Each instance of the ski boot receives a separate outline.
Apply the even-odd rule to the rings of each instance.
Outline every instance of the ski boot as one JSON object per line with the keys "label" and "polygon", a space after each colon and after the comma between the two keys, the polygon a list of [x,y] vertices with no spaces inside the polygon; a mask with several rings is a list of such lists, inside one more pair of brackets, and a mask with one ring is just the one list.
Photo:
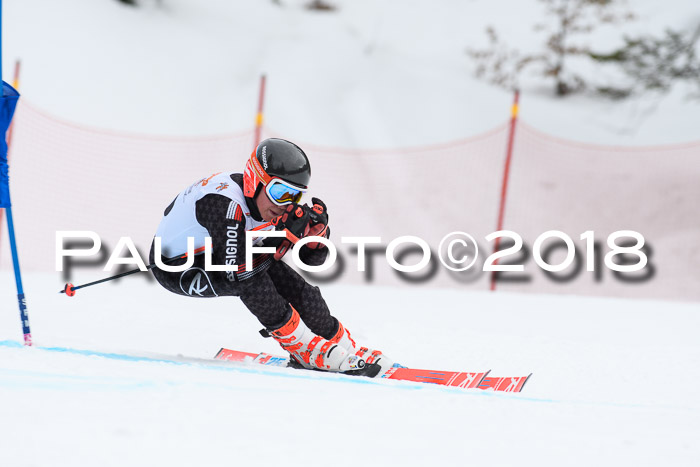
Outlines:
{"label": "ski boot", "polygon": [[301,319],[297,311],[290,305],[292,312],[291,318],[280,328],[273,331],[268,331],[269,335],[277,341],[283,349],[289,353],[293,361],[304,368],[333,372],[373,377],[381,370],[380,366],[372,364],[368,365],[363,358],[350,352],[347,347],[339,345],[339,341],[345,334],[341,325],[339,331],[332,339],[328,340],[313,333]]}
{"label": "ski boot", "polygon": [[388,371],[394,364],[391,360],[386,357],[380,350],[373,350],[366,347],[358,347],[354,340],[352,338],[349,331],[345,329],[342,323],[338,322],[339,328],[332,340],[337,341],[339,346],[341,346],[348,350],[348,352],[362,358],[366,364],[376,365],[380,367],[380,369],[376,376],[380,376]]}

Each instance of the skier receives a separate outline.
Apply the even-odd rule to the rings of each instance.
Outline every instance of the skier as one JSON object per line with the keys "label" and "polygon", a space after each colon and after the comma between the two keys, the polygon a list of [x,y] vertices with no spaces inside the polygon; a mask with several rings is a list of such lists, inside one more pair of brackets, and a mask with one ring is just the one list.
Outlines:
{"label": "skier", "polygon": [[[296,272],[280,259],[292,248],[291,239],[315,236],[329,238],[327,206],[320,199],[312,198],[312,207],[298,204],[310,181],[310,163],[302,149],[289,141],[274,138],[262,141],[251,155],[242,174],[222,172],[200,180],[182,191],[165,210],[155,237],[161,237],[162,259],[167,266],[184,265],[188,237],[194,237],[196,251],[203,250],[206,237],[212,237],[212,265],[238,266],[234,271],[206,271],[204,254],[196,254],[193,265],[183,272],[167,272],[158,268],[152,269],[155,278],[165,289],[178,294],[195,297],[238,296],[265,328],[260,332],[266,337],[271,336],[290,354],[292,362],[305,368],[372,376],[386,372],[393,364],[379,351],[357,346],[347,329],[330,313],[318,287],[311,286]],[[246,271],[245,252],[246,231],[267,228],[287,232],[287,238],[270,238],[253,240],[255,245],[276,247],[275,254],[258,254],[254,256],[252,271]],[[328,250],[322,242],[311,242],[300,249],[300,259],[307,265],[318,265],[324,263]],[[154,245],[151,245],[150,262],[154,261]]]}

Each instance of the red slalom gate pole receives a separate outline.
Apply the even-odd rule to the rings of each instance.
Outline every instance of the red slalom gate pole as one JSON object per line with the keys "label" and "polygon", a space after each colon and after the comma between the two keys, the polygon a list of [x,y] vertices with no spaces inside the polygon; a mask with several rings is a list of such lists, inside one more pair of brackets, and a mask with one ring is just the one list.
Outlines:
{"label": "red slalom gate pole", "polygon": [[[501,193],[497,227],[497,231],[503,230],[503,223],[507,192],[510,168],[512,157],[514,138],[519,108],[519,90],[516,89],[514,93],[514,100],[511,109],[511,117],[508,142]],[[492,271],[491,275],[490,290],[495,292],[496,284],[496,271]],[[500,242],[500,237],[496,237],[494,244],[494,253],[499,250]],[[499,263],[497,258],[493,263],[494,266]]]}
{"label": "red slalom gate pole", "polygon": [[258,110],[256,116],[255,138],[254,145],[254,150],[260,142],[261,134],[261,130],[263,122],[263,113],[264,99],[266,80],[266,76],[263,74],[260,81],[260,86],[258,106]]}
{"label": "red slalom gate pole", "polygon": [[[20,61],[21,60],[17,59],[15,64],[14,75],[12,86],[17,91],[19,88]],[[12,121],[9,127],[6,140],[8,151],[7,155],[8,165],[10,158],[10,152],[13,130],[14,125],[14,121]],[[1,246],[2,234],[2,229],[4,213],[4,209],[0,209],[0,244]]]}

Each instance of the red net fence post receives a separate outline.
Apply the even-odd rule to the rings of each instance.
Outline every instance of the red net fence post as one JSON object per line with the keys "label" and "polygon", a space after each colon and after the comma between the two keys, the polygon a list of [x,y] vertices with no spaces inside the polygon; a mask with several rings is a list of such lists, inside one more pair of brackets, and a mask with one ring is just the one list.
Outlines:
{"label": "red net fence post", "polygon": [[[505,163],[503,173],[502,187],[501,190],[497,226],[496,231],[503,231],[503,224],[506,202],[508,183],[509,178],[515,132],[519,108],[519,90],[515,90],[514,95],[514,99],[511,110],[511,116],[508,139]],[[496,285],[497,271],[491,272],[490,290],[495,291]],[[496,237],[494,244],[494,253],[498,251],[500,246],[500,237]],[[498,264],[498,258],[493,262],[494,266]]]}
{"label": "red net fence post", "polygon": [[263,115],[264,101],[266,82],[266,75],[262,75],[260,80],[260,84],[258,106],[258,110],[256,116],[256,121],[254,143],[254,150],[260,142],[261,138],[261,132],[264,119]]}

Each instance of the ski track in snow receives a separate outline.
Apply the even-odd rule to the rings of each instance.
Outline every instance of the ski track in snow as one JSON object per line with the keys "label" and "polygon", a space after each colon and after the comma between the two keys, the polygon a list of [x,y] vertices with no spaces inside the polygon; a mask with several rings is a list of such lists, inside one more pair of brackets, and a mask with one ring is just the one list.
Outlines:
{"label": "ski track in snow", "polygon": [[[523,394],[506,393],[473,389],[469,390],[417,383],[382,380],[341,375],[320,374],[298,370],[273,368],[269,367],[262,369],[257,365],[251,365],[179,356],[169,358],[165,356],[140,356],[61,347],[37,347],[39,351],[54,352],[110,360],[157,365],[161,364],[192,367],[198,370],[231,372],[244,374],[308,380],[319,380],[333,383],[371,385],[377,386],[388,385],[401,390],[431,390],[475,396],[492,397],[530,402],[633,408],[657,409],[687,411],[698,411],[698,408],[676,405],[663,405],[631,404],[615,402],[557,399],[530,397]],[[29,388],[39,386],[44,389],[59,389],[72,390],[78,383],[84,388],[87,383],[91,389],[101,389],[110,390],[116,388],[120,390],[156,387],[161,383],[153,379],[138,381],[126,378],[95,377],[91,376],[58,374],[46,372],[0,369],[0,386],[19,388]],[[24,347],[21,343],[13,341],[0,341],[0,347],[11,349],[20,349]],[[223,389],[235,389],[235,384],[218,384],[205,383],[207,387],[219,387]]]}

